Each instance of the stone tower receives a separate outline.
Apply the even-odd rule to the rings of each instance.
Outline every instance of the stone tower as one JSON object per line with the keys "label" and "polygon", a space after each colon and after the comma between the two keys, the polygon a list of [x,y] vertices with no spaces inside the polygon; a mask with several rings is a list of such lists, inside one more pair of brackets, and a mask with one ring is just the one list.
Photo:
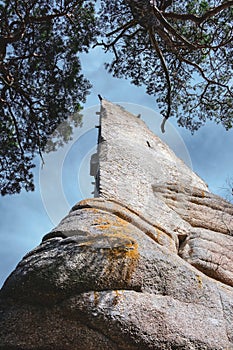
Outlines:
{"label": "stone tower", "polygon": [[233,206],[219,197],[210,193],[205,183],[195,174],[157,137],[147,128],[143,121],[118,106],[102,100],[101,107],[98,152],[92,159],[92,171],[96,179],[95,198],[83,200],[73,207],[70,212],[55,229],[44,237],[41,244],[25,256],[5,282],[0,295],[1,315],[0,350],[118,350],[176,349],[189,350],[233,350]]}

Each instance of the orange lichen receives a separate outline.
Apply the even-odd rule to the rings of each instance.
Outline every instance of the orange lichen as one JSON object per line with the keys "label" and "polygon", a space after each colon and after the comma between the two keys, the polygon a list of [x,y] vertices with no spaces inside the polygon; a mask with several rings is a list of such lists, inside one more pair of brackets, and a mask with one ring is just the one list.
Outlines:
{"label": "orange lichen", "polygon": [[[138,245],[136,241],[127,235],[118,231],[117,233],[113,234],[105,234],[105,236],[109,238],[109,243],[112,239],[112,247],[106,250],[106,256],[108,260],[108,264],[107,269],[109,274],[115,273],[115,272],[120,274],[122,279],[128,283],[131,279],[132,275],[135,270],[138,263],[139,258]],[[115,238],[119,238],[119,240],[115,241]]]}
{"label": "orange lichen", "polygon": [[94,291],[94,302],[95,308],[98,304],[99,300],[99,293],[96,291]]}
{"label": "orange lichen", "polygon": [[99,229],[104,230],[109,229],[113,230],[114,227],[115,229],[119,227],[120,228],[124,227],[128,225],[128,221],[127,223],[126,221],[121,219],[122,218],[117,217],[113,220],[107,220],[104,218],[100,217],[95,219],[93,224]]}
{"label": "orange lichen", "polygon": [[109,224],[111,223],[105,223],[107,224],[100,225],[96,225],[99,229],[104,230],[109,229],[111,225]]}
{"label": "orange lichen", "polygon": [[122,226],[125,227],[123,226],[128,226],[129,222],[119,217],[117,217],[116,220],[118,225]]}
{"label": "orange lichen", "polygon": [[112,291],[115,293],[115,296],[113,300],[113,305],[117,305],[118,302],[121,297],[122,299],[123,293],[123,291],[120,292],[119,290]]}
{"label": "orange lichen", "polygon": [[[131,227],[128,221],[124,220],[122,217],[116,216],[112,219],[110,216],[103,215],[95,218],[92,225],[97,231],[99,235],[94,235],[93,243],[95,246],[95,240],[101,239],[100,246],[102,253],[107,258],[108,262],[105,266],[105,274],[109,275],[114,274],[118,274],[121,279],[127,282],[131,280],[132,275],[138,263],[139,258],[138,245],[137,241],[131,237]],[[87,245],[89,245],[90,240],[88,240]],[[84,246],[87,243],[83,243]]]}

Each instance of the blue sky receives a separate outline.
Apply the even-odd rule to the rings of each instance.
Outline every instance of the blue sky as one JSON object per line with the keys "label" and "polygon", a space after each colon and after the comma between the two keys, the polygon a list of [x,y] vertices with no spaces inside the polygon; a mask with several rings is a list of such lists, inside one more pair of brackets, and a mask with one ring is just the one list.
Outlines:
{"label": "blue sky", "polygon": [[[35,173],[36,191],[31,193],[23,192],[19,195],[0,197],[0,286],[24,255],[40,243],[43,236],[51,230],[68,212],[70,207],[83,198],[90,197],[92,189],[88,166],[90,155],[95,151],[97,132],[95,127],[98,123],[98,117],[95,113],[99,108],[98,94],[113,102],[123,102],[125,107],[136,113],[141,113],[146,122],[153,131],[163,138],[178,155],[200,176],[207,182],[211,191],[220,195],[226,195],[227,179],[233,178],[233,163],[232,159],[233,141],[233,130],[226,132],[222,126],[209,122],[192,136],[189,131],[177,127],[175,120],[170,120],[167,126],[167,130],[164,135],[160,135],[160,124],[162,119],[157,110],[154,97],[146,95],[144,87],[138,88],[132,85],[127,81],[113,78],[105,71],[103,64],[105,57],[100,48],[96,48],[90,55],[82,54],[82,61],[84,72],[93,85],[91,92],[84,107],[84,124],[82,129],[77,130],[71,143],[57,153],[48,155],[43,170],[38,159]],[[60,162],[58,167],[56,162],[57,158]]]}

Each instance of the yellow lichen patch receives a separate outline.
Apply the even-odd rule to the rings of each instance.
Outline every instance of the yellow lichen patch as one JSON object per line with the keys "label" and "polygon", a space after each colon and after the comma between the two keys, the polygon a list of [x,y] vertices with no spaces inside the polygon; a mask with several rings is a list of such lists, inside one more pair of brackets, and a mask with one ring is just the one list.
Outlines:
{"label": "yellow lichen patch", "polygon": [[117,217],[116,220],[118,225],[122,227],[128,226],[129,222],[119,217]]}
{"label": "yellow lichen patch", "polygon": [[123,295],[123,291],[116,290],[114,291],[113,291],[115,295],[113,301],[113,305],[117,305],[119,301],[119,299],[122,299]]}
{"label": "yellow lichen patch", "polygon": [[120,228],[124,227],[128,225],[128,222],[125,221],[118,217],[115,218],[115,220],[111,220],[100,217],[95,219],[94,223],[93,223],[96,228],[103,230],[111,229],[111,231],[119,227]]}
{"label": "yellow lichen patch", "polygon": [[107,227],[105,226],[109,227],[110,223],[111,224],[109,220],[104,219],[101,217],[99,217],[95,219],[93,223],[95,226],[103,226]]}
{"label": "yellow lichen patch", "polygon": [[202,288],[203,286],[202,277],[200,275],[196,275],[196,276],[198,283],[199,288]]}
{"label": "yellow lichen patch", "polygon": [[137,260],[139,258],[138,245],[137,243],[133,243],[135,244],[131,244],[126,246],[128,250],[126,252],[126,256],[131,259]]}
{"label": "yellow lichen patch", "polygon": [[95,308],[98,304],[99,300],[99,293],[96,291],[94,291],[94,302]]}
{"label": "yellow lichen patch", "polygon": [[202,198],[206,197],[205,196],[205,192],[203,190],[202,192]]}
{"label": "yellow lichen patch", "polygon": [[108,237],[108,242],[110,246],[105,252],[106,256],[108,260],[107,268],[106,272],[109,274],[118,274],[120,279],[128,283],[131,279],[132,275],[135,270],[138,263],[139,257],[140,255],[138,251],[138,245],[136,241],[127,235],[118,231],[117,233],[113,234],[106,234],[103,236]]}
{"label": "yellow lichen patch", "polygon": [[89,204],[89,199],[85,199],[81,201],[77,204],[80,206],[88,206]]}
{"label": "yellow lichen patch", "polygon": [[138,245],[137,241],[133,238],[132,238],[130,233],[132,229],[128,222],[123,219],[119,217],[115,217],[112,219],[108,216],[104,215],[101,217],[97,217],[93,222],[93,227],[97,229],[98,234],[94,236],[93,243],[93,247],[100,250],[103,255],[107,260],[105,267],[105,275],[114,275],[122,281],[129,282],[134,271],[138,263],[139,258]]}
{"label": "yellow lichen patch", "polygon": [[111,226],[111,224],[110,223],[106,223],[101,225],[96,225],[98,229],[103,230],[109,229]]}
{"label": "yellow lichen patch", "polygon": [[[111,241],[112,238],[112,246],[109,250],[108,255],[109,256],[113,258],[120,258],[127,257],[131,259],[137,259],[139,254],[138,251],[138,244],[131,238],[126,235],[123,234],[118,232],[113,235],[106,235],[104,236],[108,236]],[[117,239],[116,241],[114,240]]]}
{"label": "yellow lichen patch", "polygon": [[84,208],[89,211],[91,210],[93,213],[99,213],[99,210],[93,207],[91,208]]}

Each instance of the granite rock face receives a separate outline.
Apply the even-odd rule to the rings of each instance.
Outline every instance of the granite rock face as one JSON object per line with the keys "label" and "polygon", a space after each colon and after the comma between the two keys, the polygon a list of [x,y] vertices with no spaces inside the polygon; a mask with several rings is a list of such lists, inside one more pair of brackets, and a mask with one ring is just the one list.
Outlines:
{"label": "granite rock face", "polygon": [[70,212],[55,229],[44,237],[41,244],[25,256],[5,282],[0,295],[1,315],[0,350],[53,350],[87,350],[139,350],[143,349],[194,350],[233,350],[233,206],[219,197],[210,193],[205,183],[195,174],[157,137],[150,131],[142,121],[118,106],[103,100],[101,108],[101,125],[99,138],[98,153],[95,157],[96,197],[82,201],[73,207]]}

